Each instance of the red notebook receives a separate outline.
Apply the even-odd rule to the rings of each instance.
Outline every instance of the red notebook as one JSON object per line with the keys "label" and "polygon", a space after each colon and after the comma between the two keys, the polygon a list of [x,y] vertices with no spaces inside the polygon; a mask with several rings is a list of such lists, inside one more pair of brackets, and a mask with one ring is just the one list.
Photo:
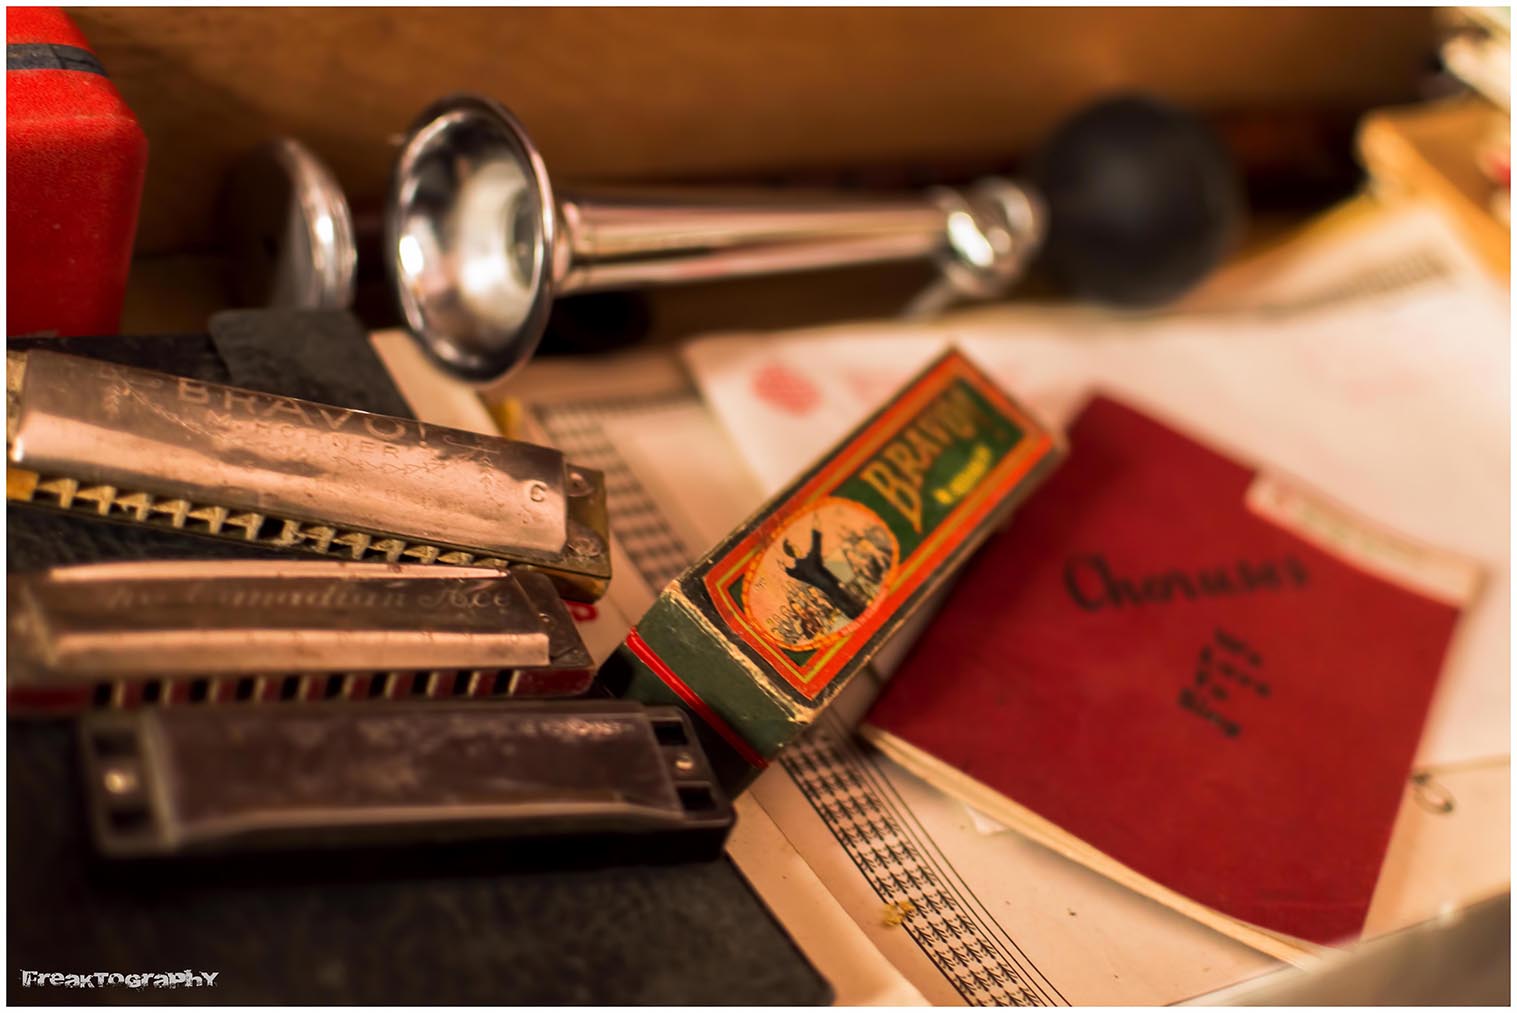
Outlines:
{"label": "red notebook", "polygon": [[1330,504],[1304,497],[1110,399],[1096,398],[1071,427],[1069,460],[978,555],[868,716],[864,735],[926,779],[1050,846],[1214,926],[1285,957],[1277,937],[1331,944],[1357,936],[1363,924],[1433,690],[1460,610],[1479,577],[1459,560],[1360,525]]}

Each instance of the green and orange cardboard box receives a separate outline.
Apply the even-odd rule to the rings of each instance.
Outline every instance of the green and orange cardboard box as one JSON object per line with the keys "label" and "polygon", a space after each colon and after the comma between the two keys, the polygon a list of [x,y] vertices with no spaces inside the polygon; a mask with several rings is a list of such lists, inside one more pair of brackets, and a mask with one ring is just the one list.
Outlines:
{"label": "green and orange cardboard box", "polygon": [[891,636],[1063,458],[1063,445],[957,350],[950,350],[923,371],[886,404],[662,591],[603,669],[603,679],[617,694],[646,702],[681,704],[696,717],[703,742],[724,786],[733,793],[745,787],[783,746],[801,733]]}

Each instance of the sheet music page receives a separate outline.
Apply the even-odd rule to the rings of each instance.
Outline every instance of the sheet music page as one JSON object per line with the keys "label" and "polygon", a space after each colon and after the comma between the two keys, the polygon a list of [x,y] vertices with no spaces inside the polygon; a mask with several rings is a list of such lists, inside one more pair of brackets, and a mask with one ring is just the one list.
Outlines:
{"label": "sheet music page", "polygon": [[[511,390],[530,397],[530,431],[608,475],[616,575],[608,598],[578,619],[598,660],[606,655],[660,587],[898,386],[952,336],[1028,405],[1055,424],[1069,417],[1092,379],[1246,456],[1251,429],[1275,401],[1282,365],[1323,373],[1319,386],[1357,389],[1345,410],[1412,393],[1404,421],[1418,420],[1476,371],[1499,377],[1504,390],[1478,381],[1429,439],[1485,432],[1427,476],[1430,482],[1459,482],[1488,469],[1463,517],[1474,525],[1463,538],[1438,539],[1446,529],[1417,497],[1398,514],[1374,508],[1386,485],[1380,457],[1349,463],[1363,500],[1349,505],[1445,547],[1474,551],[1492,571],[1483,610],[1505,617],[1505,351],[1467,342],[1418,350],[1407,337],[1377,345],[1363,333],[1432,327],[1451,305],[1403,297],[1459,289],[1460,271],[1417,224],[1400,223],[1400,250],[1384,236],[1354,239],[1383,254],[1384,270],[1289,266],[1309,284],[1302,288],[1278,269],[1248,289],[1259,297],[1251,319],[1121,322],[1088,310],[998,311],[960,316],[946,328],[883,324],[799,334],[727,337],[698,342],[685,354],[707,402],[660,355],[638,356],[633,364],[536,362]],[[937,792],[857,742],[849,731],[877,687],[861,676],[814,731],[784,755],[743,798],[730,852],[742,871],[837,991],[839,1004],[958,1004],[1167,1003],[1202,995],[1278,965],[1021,838]],[[1508,844],[1505,624],[1463,630],[1460,662],[1469,668],[1500,658],[1501,685],[1469,675],[1445,698],[1423,747],[1430,757],[1481,757],[1410,788],[1370,921],[1375,932],[1425,916],[1427,906],[1503,880]],[[1360,338],[1335,343],[1339,320],[1309,317],[1310,304],[1389,294],[1402,302],[1379,303],[1359,319]],[[1298,478],[1331,477],[1344,459],[1323,451],[1281,455]],[[1307,320],[1284,350],[1266,346],[1292,314]],[[1312,439],[1311,418],[1304,414],[1285,428],[1282,444]],[[908,627],[875,666],[887,673],[914,633]],[[1487,331],[1496,325],[1466,307],[1451,318]],[[1504,518],[1499,543],[1488,520],[1497,497]],[[1188,411],[1165,400],[1205,393]],[[1437,373],[1445,379],[1420,385],[1428,356]],[[1407,249],[1420,250],[1417,271],[1405,269]],[[1498,412],[1502,439],[1489,437]],[[1308,383],[1305,398],[1326,396]],[[1356,368],[1368,351],[1373,369]]]}
{"label": "sheet music page", "polygon": [[[1218,988],[1275,966],[1274,962],[1012,835],[987,836],[971,827],[967,811],[854,741],[849,730],[875,689],[861,677],[830,710],[824,723],[791,749],[740,800],[739,819],[750,827],[735,833],[729,851],[744,874],[838,992],[838,1004],[907,1004],[1050,1005],[1072,1003],[1146,1004],[1172,1002]],[[759,505],[764,495],[726,434],[693,388],[662,372],[656,376],[620,366],[595,371],[617,376],[617,383],[579,384],[566,364],[547,363],[520,386],[532,395],[527,412],[539,437],[566,450],[575,460],[605,471],[617,550],[611,591],[583,631],[604,645],[594,628],[616,613],[620,636],[670,579]]]}
{"label": "sheet music page", "polygon": [[[1348,237],[1355,255],[1343,260],[1334,247],[1314,252],[1315,263],[1288,262],[1255,290],[1256,303],[1247,311],[1122,320],[1083,309],[1005,309],[968,314],[935,325],[853,325],[814,332],[720,337],[696,342],[684,352],[704,395],[767,489],[780,487],[799,464],[824,450],[952,339],[1046,421],[1062,426],[1095,385],[1196,433],[1220,448],[1285,473],[1404,534],[1479,560],[1487,580],[1456,636],[1369,917],[1367,935],[1390,931],[1509,887],[1508,479],[1507,316],[1505,301],[1443,250],[1439,226],[1415,212],[1377,220]],[[959,810],[968,825],[993,838],[1008,835],[984,814]],[[912,633],[907,629],[889,652],[899,657]],[[779,794],[761,779],[761,798]]]}
{"label": "sheet music page", "polygon": [[[546,359],[532,364],[510,388],[533,393],[531,406],[493,397],[487,406],[473,389],[441,373],[402,331],[374,333],[371,341],[410,404],[425,422],[537,440],[563,447],[576,462],[601,469],[605,474],[613,526],[611,591],[597,604],[566,602],[597,665],[609,656],[653,597],[653,589],[683,568],[692,551],[675,529],[690,531],[687,515],[676,526],[665,519],[686,501],[704,504],[714,517],[741,516],[758,495],[752,479],[700,402],[682,369],[668,352],[619,357],[614,367]],[[800,948],[832,986],[839,1006],[925,1006],[928,1000],[890,964],[853,921],[750,793],[734,800],[738,819],[728,842],[728,854]],[[692,418],[699,424],[662,468],[697,466],[680,480],[689,484],[684,496],[655,501],[639,479],[649,463],[640,457],[635,471],[624,458],[620,438],[649,430],[662,435]]]}

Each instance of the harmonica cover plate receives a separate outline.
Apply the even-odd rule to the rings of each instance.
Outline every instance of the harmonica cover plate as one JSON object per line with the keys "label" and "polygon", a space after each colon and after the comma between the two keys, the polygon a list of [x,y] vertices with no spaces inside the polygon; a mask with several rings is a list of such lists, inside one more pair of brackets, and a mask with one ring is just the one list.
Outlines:
{"label": "harmonica cover plate", "polygon": [[569,538],[564,456],[550,448],[354,410],[323,405],[35,349],[27,353],[8,446],[11,462],[35,472],[389,535],[515,559],[563,554]]}
{"label": "harmonica cover plate", "polygon": [[94,713],[80,723],[83,764],[97,842],[107,855],[122,857],[454,840],[591,833],[712,832],[717,847],[733,821],[730,805],[715,786],[687,719],[673,708],[646,708],[615,701],[558,704],[395,705],[369,708],[319,704],[304,708],[234,708]]}
{"label": "harmonica cover plate", "polygon": [[329,562],[200,561],[101,564],[9,577],[9,678],[100,679],[124,676],[462,668],[542,667],[552,662],[549,629],[517,579],[495,570]]}

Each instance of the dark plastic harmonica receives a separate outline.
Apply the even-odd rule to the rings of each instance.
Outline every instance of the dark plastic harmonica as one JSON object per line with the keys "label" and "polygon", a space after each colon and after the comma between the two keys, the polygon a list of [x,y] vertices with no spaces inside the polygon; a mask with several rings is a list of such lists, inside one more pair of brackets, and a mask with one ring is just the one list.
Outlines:
{"label": "dark plastic harmonica", "polygon": [[594,679],[593,663],[551,581],[537,573],[512,574],[492,569],[326,561],[223,561],[111,563],[69,567],[8,577],[7,678],[12,713],[56,713],[98,708],[291,701],[579,695]]}
{"label": "dark plastic harmonica", "polygon": [[[138,858],[257,852],[324,852],[355,847],[487,842],[491,845],[525,838],[552,841],[555,847],[588,841],[602,852],[601,860],[626,861],[624,843],[636,838],[659,843],[652,857],[716,857],[734,819],[681,710],[615,701],[567,701],[555,704],[539,703],[361,707],[317,704],[307,708],[214,708],[91,713],[80,722],[83,765],[94,833],[101,852],[109,857]],[[497,869],[504,867],[501,852],[491,851]]]}
{"label": "dark plastic harmonica", "polygon": [[298,400],[43,350],[7,353],[7,498],[126,521],[359,560],[528,568],[550,575],[565,597],[592,601],[604,593],[610,574],[604,487],[600,473],[571,464],[555,449],[398,418]]}

